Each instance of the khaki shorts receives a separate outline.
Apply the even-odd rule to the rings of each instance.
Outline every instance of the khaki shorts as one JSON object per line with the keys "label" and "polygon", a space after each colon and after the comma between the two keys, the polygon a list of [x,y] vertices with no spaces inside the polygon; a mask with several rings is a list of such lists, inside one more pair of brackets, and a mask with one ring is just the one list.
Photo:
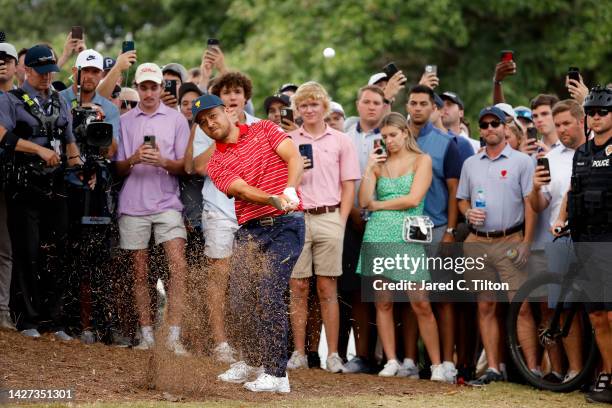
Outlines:
{"label": "khaki shorts", "polygon": [[483,257],[486,253],[485,267],[481,270],[474,269],[466,272],[465,276],[466,280],[478,279],[487,280],[494,282],[508,283],[510,293],[517,291],[527,278],[527,273],[526,268],[517,268],[507,255],[508,250],[516,248],[517,244],[523,241],[523,233],[519,232],[509,236],[497,238],[493,238],[479,237],[472,233],[469,234],[464,243],[464,256],[474,258]]}
{"label": "khaki shorts", "polygon": [[182,215],[180,212],[173,210],[168,210],[163,212],[151,215],[139,216],[122,215],[119,219],[120,245],[121,249],[134,250],[148,249],[151,234],[151,230],[153,227],[155,242],[156,245],[178,238],[186,240],[187,236]]}
{"label": "khaki shorts", "polygon": [[299,279],[312,277],[313,273],[313,264],[314,266],[314,273],[319,276],[336,277],[342,275],[342,256],[345,224],[341,221],[339,209],[331,213],[327,213],[316,215],[304,213],[306,230],[304,247],[293,270],[291,277]]}
{"label": "khaki shorts", "polygon": [[216,211],[204,210],[202,214],[202,226],[205,246],[204,253],[207,257],[215,259],[221,259],[230,257],[233,249],[235,234],[239,227],[236,219],[232,219],[220,212]]}

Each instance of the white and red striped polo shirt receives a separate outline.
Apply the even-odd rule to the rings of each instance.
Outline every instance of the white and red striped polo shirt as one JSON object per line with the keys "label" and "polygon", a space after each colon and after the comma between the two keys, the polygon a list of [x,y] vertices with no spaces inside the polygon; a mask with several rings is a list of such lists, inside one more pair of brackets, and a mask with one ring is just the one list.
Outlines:
{"label": "white and red striped polo shirt", "polygon": [[[240,132],[237,144],[223,144],[217,142],[216,149],[211,158],[208,165],[208,174],[218,189],[226,194],[231,184],[238,179],[242,179],[249,185],[260,189],[272,195],[280,195],[287,186],[288,174],[288,166],[276,152],[281,142],[287,138],[287,134],[281,131],[276,124],[266,119],[251,125],[239,125]],[[285,213],[269,205],[261,205],[252,203],[236,198],[235,203],[236,216],[239,224],[243,224],[250,220],[266,216],[277,216]],[[302,210],[301,202],[298,210]]]}

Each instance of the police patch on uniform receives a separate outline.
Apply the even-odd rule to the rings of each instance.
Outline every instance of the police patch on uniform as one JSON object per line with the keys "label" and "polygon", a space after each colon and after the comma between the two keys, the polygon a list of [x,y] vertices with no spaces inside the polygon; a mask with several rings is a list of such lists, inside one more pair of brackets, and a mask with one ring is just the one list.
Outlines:
{"label": "police patch on uniform", "polygon": [[610,156],[612,153],[612,145],[608,145],[605,150],[605,152],[606,156]]}

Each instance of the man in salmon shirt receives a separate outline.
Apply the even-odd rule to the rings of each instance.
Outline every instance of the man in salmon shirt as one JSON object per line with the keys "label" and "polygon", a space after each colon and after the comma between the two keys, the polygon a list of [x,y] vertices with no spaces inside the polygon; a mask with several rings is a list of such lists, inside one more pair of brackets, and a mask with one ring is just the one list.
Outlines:
{"label": "man in salmon shirt", "polygon": [[[233,114],[216,95],[203,95],[194,102],[192,110],[194,120],[206,134],[216,141],[216,148],[208,165],[208,175],[220,191],[235,199],[235,211],[240,228],[236,234],[235,243],[239,249],[254,243],[260,252],[247,254],[246,258],[262,255],[265,260],[263,268],[252,267],[244,256],[234,256],[229,281],[231,315],[237,318],[233,327],[240,335],[237,344],[244,358],[218,377],[221,381],[243,383],[246,389],[256,392],[275,392],[288,393],[290,389],[286,368],[287,364],[288,308],[285,296],[292,270],[304,245],[304,218],[296,188],[299,184],[303,169],[303,161],[294,143],[272,122],[266,120],[250,125],[233,124]],[[256,288],[257,294],[251,298],[243,292]],[[256,381],[246,382],[250,377],[257,375]]]}

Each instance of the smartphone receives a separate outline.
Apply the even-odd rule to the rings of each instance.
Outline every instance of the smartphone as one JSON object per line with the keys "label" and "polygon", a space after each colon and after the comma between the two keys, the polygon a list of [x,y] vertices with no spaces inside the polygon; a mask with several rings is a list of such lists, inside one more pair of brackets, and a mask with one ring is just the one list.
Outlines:
{"label": "smartphone", "polygon": [[208,49],[215,48],[220,48],[220,42],[218,39],[214,38],[209,38],[207,41],[207,47]]}
{"label": "smartphone", "polygon": [[549,178],[550,176],[550,169],[549,162],[548,158],[544,157],[542,157],[537,159],[537,165],[540,166],[544,166],[545,170],[547,170],[549,174]]}
{"label": "smartphone", "polygon": [[83,39],[83,28],[80,26],[72,26],[71,33],[71,35],[72,39]]}
{"label": "smartphone", "polygon": [[502,62],[513,61],[514,59],[514,52],[511,50],[504,50],[500,51],[500,61]]}
{"label": "smartphone", "polygon": [[428,73],[432,73],[437,76],[437,66],[435,65],[426,65],[425,68],[425,72]]}
{"label": "smartphone", "polygon": [[0,51],[0,64],[2,64],[4,65],[8,55],[5,51]]}
{"label": "smartphone", "polygon": [[387,77],[387,79],[389,79],[398,72],[398,69],[394,63],[395,62],[390,62],[382,68],[382,70],[385,74]]}
{"label": "smartphone", "polygon": [[375,139],[373,142],[373,147],[374,153],[379,154],[377,155],[382,155],[386,154],[386,148],[382,139]]}
{"label": "smartphone", "polygon": [[486,146],[486,142],[484,138],[482,137],[479,138],[480,147],[484,147]]}
{"label": "smartphone", "polygon": [[301,156],[303,156],[309,159],[310,160],[310,164],[308,167],[304,167],[304,169],[312,169],[313,167],[313,152],[312,145],[310,144],[300,144],[298,147]]}
{"label": "smartphone", "polygon": [[155,140],[155,136],[153,135],[145,135],[144,138],[144,144],[148,145],[154,148],[155,148],[156,145]]}
{"label": "smartphone", "polygon": [[176,98],[177,98],[177,80],[165,80],[164,89],[167,93],[168,92]]}
{"label": "smartphone", "polygon": [[578,67],[569,67],[567,74],[567,75],[570,80],[574,80],[580,82],[580,71]]}
{"label": "smartphone", "polygon": [[534,127],[529,127],[531,128],[527,128],[527,135],[528,139],[534,139],[536,142],[538,139],[538,133],[536,128]]}
{"label": "smartphone", "polygon": [[287,119],[292,122],[294,122],[293,110],[291,108],[287,107],[282,107],[280,110],[281,120],[283,119]]}
{"label": "smartphone", "polygon": [[134,41],[123,41],[122,46],[122,53],[126,53],[126,52],[135,50],[135,45]]}

